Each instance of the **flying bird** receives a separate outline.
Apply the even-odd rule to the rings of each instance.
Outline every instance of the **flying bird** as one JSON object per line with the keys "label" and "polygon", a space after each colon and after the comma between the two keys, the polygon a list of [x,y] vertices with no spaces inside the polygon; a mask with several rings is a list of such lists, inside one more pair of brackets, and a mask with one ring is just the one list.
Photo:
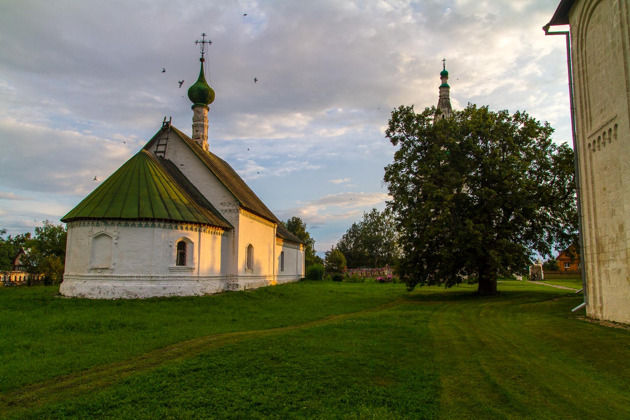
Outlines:
{"label": "flying bird", "polygon": [[164,73],[166,72],[165,68],[163,68],[161,72]]}
{"label": "flying bird", "polygon": [[179,88],[181,88],[184,82],[184,80],[178,81],[179,84]]}
{"label": "flying bird", "polygon": [[243,16],[247,16],[247,13],[244,13]]}
{"label": "flying bird", "polygon": [[256,76],[254,79],[254,83],[256,84],[258,80]]}
{"label": "flying bird", "polygon": [[93,180],[93,181],[97,181],[97,176],[95,176]]}

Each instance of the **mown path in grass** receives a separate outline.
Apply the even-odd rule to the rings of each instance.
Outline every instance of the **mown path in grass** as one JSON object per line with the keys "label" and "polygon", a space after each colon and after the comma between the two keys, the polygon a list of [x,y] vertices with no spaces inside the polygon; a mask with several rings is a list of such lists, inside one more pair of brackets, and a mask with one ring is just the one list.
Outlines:
{"label": "mown path in grass", "polygon": [[630,368],[623,358],[630,357],[630,334],[618,333],[609,328],[592,326],[575,318],[569,311],[581,297],[569,294],[540,301],[524,300],[515,296],[501,301],[486,300],[461,302],[453,312],[453,307],[443,307],[431,318],[430,327],[434,340],[434,354],[440,370],[441,385],[440,412],[447,418],[596,418],[619,419],[630,418]]}
{"label": "mown path in grass", "polygon": [[72,374],[27,386],[16,391],[0,395],[0,410],[3,414],[12,416],[28,410],[35,405],[39,406],[62,400],[69,400],[83,394],[89,393],[114,384],[131,375],[139,374],[166,364],[180,362],[225,345],[237,343],[243,340],[264,337],[341,321],[350,318],[373,312],[385,310],[405,302],[400,299],[379,306],[351,313],[330,316],[310,322],[282,327],[263,330],[243,331],[206,336],[182,342],[144,354],[138,357]]}
{"label": "mown path in grass", "polygon": [[[501,296],[484,298],[473,296],[474,286],[461,286],[453,289],[423,288],[407,294],[402,287],[361,284],[295,284],[253,293],[245,301],[241,295],[227,296],[239,305],[274,301],[270,308],[279,306],[289,296],[296,300],[281,312],[290,314],[313,300],[321,307],[315,316],[295,315],[291,324],[261,326],[252,320],[254,328],[208,334],[181,341],[111,363],[25,385],[0,395],[0,417],[7,418],[371,418],[376,419],[545,418],[630,418],[630,331],[609,328],[583,321],[569,311],[582,299],[569,291],[522,282],[500,283]],[[163,311],[164,301],[142,306],[146,313],[156,304]],[[267,309],[256,316],[263,317]]]}
{"label": "mown path in grass", "polygon": [[580,290],[573,287],[569,287],[561,285],[557,285],[552,283],[537,281],[526,281],[529,283],[551,287],[557,288],[559,289],[576,291]]}

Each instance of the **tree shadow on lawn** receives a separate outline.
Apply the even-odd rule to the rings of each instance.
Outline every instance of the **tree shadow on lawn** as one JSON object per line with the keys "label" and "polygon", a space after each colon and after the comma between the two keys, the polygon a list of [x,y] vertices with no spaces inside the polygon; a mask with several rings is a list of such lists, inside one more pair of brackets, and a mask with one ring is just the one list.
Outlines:
{"label": "tree shadow on lawn", "polygon": [[437,303],[454,302],[483,303],[485,304],[494,302],[498,303],[502,303],[510,301],[522,301],[520,303],[535,301],[541,301],[552,300],[564,297],[576,297],[574,292],[542,286],[538,286],[522,285],[518,283],[514,285],[508,285],[508,290],[505,290],[505,285],[501,290],[501,286],[498,294],[493,296],[484,296],[476,294],[476,285],[461,285],[450,288],[442,288],[437,286],[423,287],[416,287],[413,291],[409,292],[405,299],[411,302],[418,303]]}

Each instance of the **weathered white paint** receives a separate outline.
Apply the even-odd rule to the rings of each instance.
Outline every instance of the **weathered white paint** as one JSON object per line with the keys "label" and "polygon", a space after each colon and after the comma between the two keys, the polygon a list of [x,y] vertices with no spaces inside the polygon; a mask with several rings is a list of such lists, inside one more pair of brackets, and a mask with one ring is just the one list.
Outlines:
{"label": "weathered white paint", "polygon": [[193,126],[192,139],[195,141],[205,150],[209,150],[208,137],[208,106],[193,106],[192,128]]}
{"label": "weathered white paint", "polygon": [[630,2],[626,0],[576,0],[569,13],[573,56],[577,133],[580,163],[579,169],[582,186],[583,238],[588,297],[587,314],[595,318],[630,323],[630,164],[630,45]]}
{"label": "weathered white paint", "polygon": [[[304,272],[287,271],[275,277],[269,254],[265,255],[265,238],[270,232],[275,235],[275,229],[252,219],[248,214],[247,230],[252,236],[251,243],[259,248],[253,271],[244,270],[240,273],[227,273],[221,258],[229,252],[232,233],[190,225],[144,222],[129,223],[110,221],[88,222],[73,222],[68,224],[68,237],[66,270],[60,290],[63,295],[69,296],[104,299],[162,297],[167,296],[189,296],[209,294],[230,290],[242,290],[300,280]],[[187,266],[176,266],[176,243],[183,238],[189,244]],[[296,244],[284,244],[285,253],[299,259],[300,246]],[[101,258],[94,258],[95,247],[101,252],[111,255],[111,263],[107,267]],[[112,249],[104,249],[108,244]]]}

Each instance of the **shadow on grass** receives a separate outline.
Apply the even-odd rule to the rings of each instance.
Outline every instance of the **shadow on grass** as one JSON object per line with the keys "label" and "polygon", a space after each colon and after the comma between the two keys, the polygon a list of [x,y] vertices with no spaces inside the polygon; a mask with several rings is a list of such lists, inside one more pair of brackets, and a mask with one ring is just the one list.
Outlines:
{"label": "shadow on grass", "polygon": [[465,285],[455,286],[451,288],[442,288],[437,286],[423,287],[417,287],[406,295],[404,299],[411,302],[422,303],[460,302],[477,303],[516,301],[522,303],[524,299],[528,301],[539,301],[552,300],[561,297],[576,297],[575,293],[570,291],[517,283],[519,284],[499,287],[499,294],[492,296],[482,295],[478,295],[476,289],[476,285]]}

